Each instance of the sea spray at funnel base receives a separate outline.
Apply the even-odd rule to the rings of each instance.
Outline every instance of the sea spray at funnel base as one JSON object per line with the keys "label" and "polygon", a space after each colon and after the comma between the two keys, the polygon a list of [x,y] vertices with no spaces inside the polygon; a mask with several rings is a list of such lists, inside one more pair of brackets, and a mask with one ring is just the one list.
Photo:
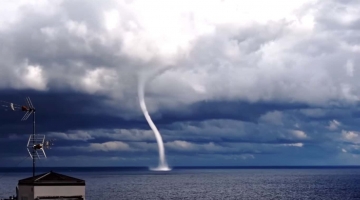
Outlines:
{"label": "sea spray at funnel base", "polygon": [[152,120],[147,110],[144,98],[144,90],[145,82],[142,80],[139,81],[138,90],[138,94],[139,98],[140,106],[145,117],[149,125],[153,131],[155,135],[157,141],[159,152],[159,164],[157,168],[152,169],[152,170],[159,171],[167,171],[171,170],[168,166],[165,157],[165,153],[164,146],[161,134],[160,133],[155,125]]}

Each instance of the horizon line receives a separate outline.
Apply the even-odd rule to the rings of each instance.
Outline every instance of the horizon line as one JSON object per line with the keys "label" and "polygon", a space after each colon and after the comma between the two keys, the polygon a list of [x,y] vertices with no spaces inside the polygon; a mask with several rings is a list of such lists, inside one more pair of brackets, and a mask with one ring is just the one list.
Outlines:
{"label": "horizon line", "polygon": [[[360,165],[268,165],[238,166],[215,166],[217,165],[211,166],[203,166],[199,165],[197,166],[171,166],[169,167],[176,168],[270,168],[268,167],[277,168],[285,168],[304,167],[360,167]],[[151,166],[39,166],[38,169],[43,168],[148,168]],[[5,166],[0,166],[0,168],[32,168],[32,166],[19,166],[15,167]]]}

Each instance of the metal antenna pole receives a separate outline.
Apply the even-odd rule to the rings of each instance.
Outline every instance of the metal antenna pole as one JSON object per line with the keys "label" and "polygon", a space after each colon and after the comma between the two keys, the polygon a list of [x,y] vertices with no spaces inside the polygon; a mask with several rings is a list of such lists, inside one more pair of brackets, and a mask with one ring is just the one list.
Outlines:
{"label": "metal antenna pole", "polygon": [[36,154],[35,149],[35,110],[33,113],[33,148],[32,152],[33,154],[32,158],[33,162],[33,178],[35,175],[35,152]]}
{"label": "metal antenna pole", "polygon": [[[21,111],[26,112],[21,120],[21,121],[25,121],[29,118],[32,113],[33,115],[33,133],[31,134],[27,143],[27,148],[28,152],[32,158],[33,166],[32,165],[33,171],[33,177],[35,177],[36,167],[36,159],[40,159],[40,157],[47,158],[46,154],[45,153],[44,148],[49,148],[53,145],[51,140],[49,141],[45,141],[45,135],[38,135],[38,137],[36,137],[36,116],[35,112],[36,110],[31,101],[29,97],[26,97],[26,102],[27,106],[21,106],[10,102],[2,101],[0,99],[0,108],[3,107],[7,109],[10,109],[14,111]],[[39,154],[38,152],[40,152],[40,156]]]}

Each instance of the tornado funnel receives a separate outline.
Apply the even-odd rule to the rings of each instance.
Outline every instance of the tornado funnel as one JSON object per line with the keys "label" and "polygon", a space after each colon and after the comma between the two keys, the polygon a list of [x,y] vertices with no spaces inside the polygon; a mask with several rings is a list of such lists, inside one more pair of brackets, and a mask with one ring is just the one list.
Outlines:
{"label": "tornado funnel", "polygon": [[159,155],[159,160],[158,167],[152,168],[150,168],[150,170],[157,171],[170,171],[171,169],[170,167],[169,169],[167,162],[166,162],[164,145],[163,142],[162,137],[160,133],[155,125],[152,120],[149,114],[145,103],[144,96],[144,92],[145,82],[142,80],[139,81],[138,89],[138,93],[140,105],[142,111],[149,125],[154,133],[158,145]]}

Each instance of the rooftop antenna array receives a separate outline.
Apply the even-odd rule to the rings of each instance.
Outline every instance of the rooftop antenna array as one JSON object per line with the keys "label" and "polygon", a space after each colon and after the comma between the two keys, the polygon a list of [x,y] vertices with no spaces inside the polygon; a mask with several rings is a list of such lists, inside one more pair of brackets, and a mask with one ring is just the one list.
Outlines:
{"label": "rooftop antenna array", "polygon": [[36,128],[35,130],[36,120],[36,110],[32,103],[31,99],[28,97],[26,97],[26,106],[22,106],[12,103],[4,101],[0,101],[5,110],[19,111],[26,112],[21,120],[22,121],[26,121],[32,114],[33,116],[33,132],[29,137],[27,145],[27,150],[29,154],[32,159],[33,167],[32,166],[33,176],[34,178],[35,174],[35,163],[36,159],[48,158],[47,157],[44,150],[45,149],[50,149],[50,148],[53,144],[53,140],[45,141],[45,135],[40,135],[36,134]]}

